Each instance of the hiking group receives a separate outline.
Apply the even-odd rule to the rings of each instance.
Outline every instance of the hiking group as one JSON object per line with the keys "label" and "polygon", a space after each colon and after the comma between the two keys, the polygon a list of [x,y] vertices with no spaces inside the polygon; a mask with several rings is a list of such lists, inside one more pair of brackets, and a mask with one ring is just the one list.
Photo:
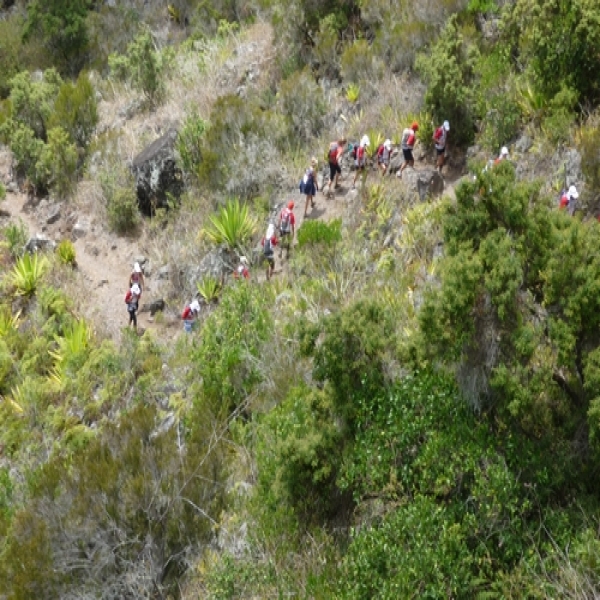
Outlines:
{"label": "hiking group", "polygon": [[[362,177],[363,185],[368,174],[368,149],[372,143],[368,135],[363,135],[358,143],[350,143],[343,137],[330,143],[327,154],[329,173],[329,183],[320,190],[317,175],[318,159],[313,156],[299,184],[299,190],[306,198],[304,206],[304,217],[308,217],[308,208],[315,208],[315,196],[320,191],[330,197],[335,190],[339,188],[342,171],[342,159],[347,152],[353,160],[355,172],[351,187],[355,189],[357,178]],[[266,264],[266,280],[270,280],[275,270],[275,253],[278,246],[281,260],[285,249],[287,258],[289,258],[295,235],[296,218],[294,212],[295,204],[291,199],[278,214],[277,224],[270,222],[264,235],[261,240],[262,254]],[[136,261],[129,279],[129,286],[125,299],[129,316],[129,325],[137,329],[137,313],[141,296],[145,285],[143,271]],[[406,168],[415,166],[413,152],[419,129],[417,121],[404,129],[398,146],[402,153],[403,161],[397,171],[397,177],[401,178]],[[447,141],[450,128],[450,122],[446,120],[434,130],[432,138],[436,153],[436,169],[441,176],[445,162]],[[389,172],[392,158],[398,150],[389,137],[375,149],[372,155],[374,165],[382,176]],[[191,333],[200,315],[201,307],[198,299],[194,299],[185,306],[181,316],[185,332]],[[559,206],[572,214],[575,209],[575,202],[578,196],[575,186],[571,187],[561,195]],[[243,281],[250,279],[249,262],[246,256],[240,256],[238,265],[232,272],[234,280]],[[509,157],[509,153],[507,147],[502,147],[498,157],[488,163],[485,170],[498,164]]]}

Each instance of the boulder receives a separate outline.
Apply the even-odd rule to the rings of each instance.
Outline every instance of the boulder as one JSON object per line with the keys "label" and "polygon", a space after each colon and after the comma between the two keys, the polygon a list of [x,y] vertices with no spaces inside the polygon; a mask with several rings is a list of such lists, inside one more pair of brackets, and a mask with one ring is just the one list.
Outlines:
{"label": "boulder", "polygon": [[137,195],[139,208],[144,214],[151,216],[157,208],[168,208],[168,194],[178,199],[184,188],[182,172],[177,166],[174,147],[178,132],[174,129],[169,129],[166,133],[151,144],[134,159],[131,167],[136,180]]}
{"label": "boulder", "polygon": [[54,206],[50,208],[46,221],[47,224],[53,224],[57,222],[60,218],[61,216],[60,206]]}
{"label": "boulder", "polygon": [[158,312],[164,311],[166,304],[163,298],[152,301],[148,304],[144,304],[140,309],[140,313],[146,312],[150,312],[151,316],[153,316]]}
{"label": "boulder", "polygon": [[518,152],[523,154],[529,151],[533,145],[533,141],[528,135],[524,134],[516,141],[515,146],[515,150]]}
{"label": "boulder", "polygon": [[40,234],[37,234],[29,239],[24,248],[25,252],[33,253],[38,251],[49,250],[55,250],[56,246],[55,242],[49,238]]}
{"label": "boulder", "polygon": [[403,173],[402,181],[406,184],[408,188],[418,192],[420,200],[423,201],[428,197],[435,197],[441,195],[444,189],[444,179],[436,169],[429,168],[422,170],[415,170],[408,167]]}
{"label": "boulder", "polygon": [[402,152],[398,152],[391,157],[387,172],[390,175],[397,173],[400,169],[404,161]]}

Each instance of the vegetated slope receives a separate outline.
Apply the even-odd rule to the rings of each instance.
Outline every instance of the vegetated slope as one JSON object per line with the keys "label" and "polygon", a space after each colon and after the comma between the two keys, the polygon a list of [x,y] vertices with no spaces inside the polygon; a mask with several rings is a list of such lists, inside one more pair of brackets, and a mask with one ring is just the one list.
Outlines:
{"label": "vegetated slope", "polygon": [[[297,39],[272,54],[264,23],[238,34],[225,24],[216,40],[181,47],[171,72],[183,91],[195,85],[178,77],[184,64],[216,88],[203,105],[183,108],[181,132],[195,131],[185,172],[190,191],[179,208],[144,225],[140,237],[153,264],[174,264],[177,276],[164,285],[167,294],[188,296],[198,279],[197,262],[224,252],[233,261],[243,252],[250,255],[276,205],[296,195],[297,182],[312,154],[322,159],[330,140],[344,133],[353,140],[368,132],[373,144],[419,119],[421,148],[428,147],[433,124],[451,112],[455,143],[476,134],[487,158],[527,127],[528,142],[509,143],[512,160],[484,170],[478,161],[452,197],[422,200],[396,178],[369,176],[364,186],[330,200],[317,196],[316,217],[302,221],[297,246],[284,271],[267,284],[254,274],[250,281],[231,281],[203,315],[197,331],[162,344],[151,330],[141,337],[124,332],[119,343],[96,338],[60,285],[71,280],[71,268],[52,263],[47,280],[4,253],[6,296],[0,315],[2,385],[0,495],[0,576],[6,597],[166,596],[234,598],[291,595],[332,598],[592,596],[597,585],[597,346],[597,223],[560,212],[548,190],[576,172],[561,173],[547,158],[556,142],[550,123],[572,123],[569,94],[550,87],[538,99],[521,86],[533,74],[513,71],[512,57],[498,54],[475,34],[474,21],[483,7],[450,20],[442,31],[431,28],[431,62],[423,54],[417,63],[429,85],[422,107],[419,81],[377,71],[383,39],[396,31],[388,18],[373,27],[373,45],[361,40],[344,46],[340,65],[335,37],[356,25],[358,16],[346,5],[325,18],[300,4],[288,7],[312,18],[280,21],[279,42],[306,23],[318,32],[313,49],[320,82],[298,62]],[[133,106],[101,133],[90,171],[89,198],[105,200],[106,178],[139,149],[126,123],[149,120],[147,106]],[[216,205],[232,193],[243,197],[257,226],[253,236],[232,233],[222,251],[197,235]],[[229,76],[259,49],[261,73]],[[544,185],[532,180],[525,164],[547,165]],[[140,147],[169,126],[167,111],[154,107],[161,121]],[[589,146],[597,133],[593,119],[576,132]],[[107,118],[112,81],[99,84]],[[417,170],[433,163],[433,153],[418,151]],[[326,81],[341,69],[346,90]],[[130,183],[115,176],[116,188],[130,193]],[[477,132],[469,127],[478,116],[487,118]],[[446,72],[453,87],[436,86]]]}

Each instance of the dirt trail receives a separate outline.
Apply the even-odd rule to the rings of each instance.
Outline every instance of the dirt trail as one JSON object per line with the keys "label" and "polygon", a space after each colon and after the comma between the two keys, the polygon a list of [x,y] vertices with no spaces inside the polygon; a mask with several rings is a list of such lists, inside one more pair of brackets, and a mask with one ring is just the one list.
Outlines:
{"label": "dirt trail", "polygon": [[[77,214],[76,210],[64,204],[53,206],[42,201],[33,207],[25,194],[8,192],[1,206],[5,214],[3,224],[23,222],[30,236],[43,235],[55,241],[71,239],[75,245],[77,263],[74,286],[70,290],[82,315],[96,325],[97,329],[108,335],[117,343],[120,339],[122,328],[127,325],[128,320],[124,298],[133,262],[140,256],[138,241],[118,237],[105,231],[92,220]],[[138,313],[138,326],[143,329],[155,327],[148,313]],[[151,297],[153,281],[147,277],[145,291],[141,305]],[[59,209],[60,216],[55,223],[48,224],[48,213]],[[80,222],[81,237],[72,234],[73,224]]]}

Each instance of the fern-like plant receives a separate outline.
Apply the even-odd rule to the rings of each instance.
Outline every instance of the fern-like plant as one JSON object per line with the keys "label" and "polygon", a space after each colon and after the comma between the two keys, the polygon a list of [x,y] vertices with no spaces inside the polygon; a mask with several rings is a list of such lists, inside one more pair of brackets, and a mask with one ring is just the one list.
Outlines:
{"label": "fern-like plant", "polygon": [[76,252],[73,244],[70,240],[66,240],[66,239],[61,241],[56,250],[60,262],[66,265],[75,266],[76,262]]}
{"label": "fern-like plant", "polygon": [[221,291],[221,284],[219,280],[212,276],[209,275],[204,277],[201,281],[196,284],[198,293],[207,303],[215,302],[217,301]]}
{"label": "fern-like plant", "polygon": [[238,249],[242,249],[244,244],[249,241],[256,228],[256,222],[250,214],[248,206],[242,203],[237,198],[228,200],[225,206],[221,207],[217,213],[209,216],[209,224],[201,230],[201,234],[208,238],[211,242],[217,245],[224,244],[231,250]]}
{"label": "fern-like plant", "polygon": [[9,306],[4,305],[0,307],[0,338],[4,338],[11,333],[17,330],[19,323],[19,317],[20,313],[13,315]]}
{"label": "fern-like plant", "polygon": [[17,262],[9,276],[9,283],[13,286],[15,295],[29,297],[33,296],[36,292],[43,276],[47,270],[49,265],[47,258],[36,253],[32,254],[26,253]]}

